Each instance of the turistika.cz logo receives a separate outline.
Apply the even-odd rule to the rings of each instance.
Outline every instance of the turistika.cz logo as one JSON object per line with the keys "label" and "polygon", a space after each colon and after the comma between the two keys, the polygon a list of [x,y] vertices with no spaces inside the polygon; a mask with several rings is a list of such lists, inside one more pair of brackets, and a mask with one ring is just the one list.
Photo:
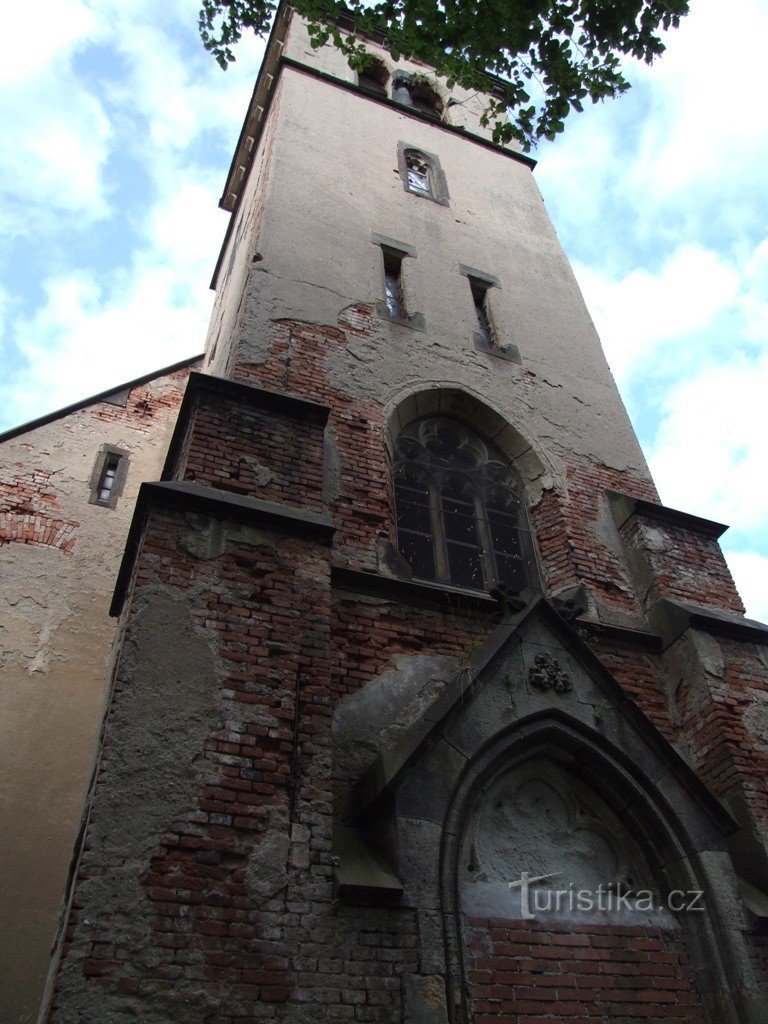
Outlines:
{"label": "turistika.cz logo", "polygon": [[523,919],[535,919],[538,914],[554,913],[571,914],[600,912],[605,914],[644,913],[666,910],[676,914],[684,912],[703,912],[703,890],[671,890],[664,900],[656,893],[645,889],[632,890],[612,884],[601,884],[595,889],[576,888],[572,882],[565,888],[541,887],[540,883],[560,876],[562,871],[534,877],[527,872],[521,872],[520,878],[508,883],[510,889],[520,888],[521,915]]}

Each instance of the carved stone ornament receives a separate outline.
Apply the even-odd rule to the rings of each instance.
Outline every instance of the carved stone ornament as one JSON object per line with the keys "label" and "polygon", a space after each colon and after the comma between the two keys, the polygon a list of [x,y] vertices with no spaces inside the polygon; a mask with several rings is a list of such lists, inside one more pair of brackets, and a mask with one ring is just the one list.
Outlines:
{"label": "carved stone ornament", "polygon": [[557,694],[563,694],[571,691],[573,687],[570,677],[561,666],[559,662],[553,655],[546,653],[540,653],[535,656],[534,663],[529,670],[528,678],[531,685],[542,691],[552,690]]}

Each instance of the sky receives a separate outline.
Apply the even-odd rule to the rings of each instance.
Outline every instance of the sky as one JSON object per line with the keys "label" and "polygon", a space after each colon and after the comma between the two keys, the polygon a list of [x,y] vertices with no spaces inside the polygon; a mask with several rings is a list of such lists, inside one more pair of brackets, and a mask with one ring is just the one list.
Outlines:
{"label": "sky", "polygon": [[[768,483],[765,454],[768,432],[768,119],[764,115],[764,39],[768,37],[768,4],[763,0],[730,0],[726,18],[720,0],[693,0],[691,14],[667,37],[668,51],[652,67],[629,65],[630,93],[571,117],[561,138],[539,147],[535,176],[580,284],[665,504],[731,525],[721,542],[749,615],[768,622]],[[8,31],[0,43],[0,318],[0,431],[202,351],[213,296],[209,283],[228,218],[217,206],[264,46],[253,38],[240,43],[236,64],[223,73],[198,42],[196,0],[36,0],[34,30],[24,45]]]}

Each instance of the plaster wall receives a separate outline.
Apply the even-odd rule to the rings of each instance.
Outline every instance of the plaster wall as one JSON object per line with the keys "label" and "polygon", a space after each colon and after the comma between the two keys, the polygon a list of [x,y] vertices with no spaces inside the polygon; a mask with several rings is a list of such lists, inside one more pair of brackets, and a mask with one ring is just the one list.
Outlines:
{"label": "plaster wall", "polygon": [[263,126],[259,147],[254,157],[244,189],[243,199],[232,215],[232,222],[220,256],[221,262],[216,279],[216,295],[205,346],[206,357],[205,368],[215,374],[223,374],[231,349],[232,337],[240,325],[248,282],[258,263],[258,254],[254,239],[262,212],[268,177],[271,167],[270,161],[275,129],[280,107],[280,89],[279,84]]}
{"label": "plaster wall", "polygon": [[[133,388],[114,402],[99,401],[0,443],[0,504],[6,534],[0,536],[0,562],[3,585],[0,595],[0,978],[0,1022],[20,1024],[35,1020],[48,966],[50,948],[93,761],[105,696],[105,670],[115,627],[108,608],[137,494],[142,481],[158,479],[189,371],[189,367]],[[114,509],[89,503],[91,473],[104,443],[126,450],[130,461],[124,489]],[[24,507],[40,508],[37,517],[70,523],[66,550],[52,544],[9,541],[14,522],[34,519]],[[11,490],[21,481],[38,481],[33,499],[14,499]]]}
{"label": "plaster wall", "polygon": [[[474,134],[491,140],[494,126],[483,126],[480,122],[486,103],[484,96],[476,91],[467,90],[457,85],[448,91],[443,81],[436,78],[433,69],[428,65],[406,60],[395,62],[385,49],[371,40],[366,40],[365,45],[367,51],[383,63],[391,75],[395,70],[425,77],[444,103],[443,119],[445,123],[463,127]],[[331,43],[316,49],[311,48],[306,23],[295,15],[291,19],[282,52],[284,56],[345,82],[357,85],[357,74],[349,65],[344,55]],[[518,143],[514,143],[508,148],[519,149]],[[391,95],[391,81],[387,88]]]}
{"label": "plaster wall", "polygon": [[[479,395],[508,419],[555,468],[564,488],[567,456],[574,454],[649,478],[646,465],[577,285],[527,165],[433,124],[284,66],[279,84],[280,120],[271,139],[272,157],[254,247],[262,258],[251,266],[242,313],[228,364],[266,360],[274,322],[282,318],[337,326],[341,312],[353,303],[373,306],[383,298],[382,254],[372,232],[416,249],[403,263],[403,280],[408,313],[423,313],[427,330],[419,330],[376,316],[372,329],[349,336],[347,345],[327,355],[330,384],[354,398],[371,398],[386,405],[414,385],[455,384]],[[518,346],[522,365],[474,349],[475,314],[468,279],[459,272],[460,263],[497,277],[501,285],[490,289],[491,312],[500,342]],[[398,141],[437,155],[447,182],[451,202],[446,207],[405,191],[396,162]]]}

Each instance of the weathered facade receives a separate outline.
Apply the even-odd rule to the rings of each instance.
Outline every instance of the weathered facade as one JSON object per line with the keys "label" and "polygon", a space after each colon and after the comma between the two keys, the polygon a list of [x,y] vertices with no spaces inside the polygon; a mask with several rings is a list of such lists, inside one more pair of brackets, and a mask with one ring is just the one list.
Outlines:
{"label": "weathered facade", "polygon": [[717,543],[722,526],[662,507],[568,264],[543,207],[527,157],[494,146],[478,122],[483,99],[445,90],[426,68],[393,64],[373,39],[369,72],[358,79],[333,49],[310,50],[303,24],[281,9],[221,202],[233,215],[214,281],[217,295],[203,374],[191,374],[160,480],[142,486],[112,604],[120,622],[103,739],[43,1014],[51,1023],[194,1020],[214,1024],[328,1021],[560,1024],[576,1020],[755,1022],[768,1020],[766,985],[768,627],[747,620]]}
{"label": "weathered facade", "polygon": [[[199,357],[168,368],[0,435],[0,561],[2,576],[0,607],[0,792],[2,820],[0,851],[0,1022],[35,1021],[46,977],[73,845],[77,836],[104,708],[106,665],[116,626],[109,614],[110,599],[140,483],[159,477],[190,369],[200,366]],[[101,504],[97,490],[111,455],[118,471]]]}

